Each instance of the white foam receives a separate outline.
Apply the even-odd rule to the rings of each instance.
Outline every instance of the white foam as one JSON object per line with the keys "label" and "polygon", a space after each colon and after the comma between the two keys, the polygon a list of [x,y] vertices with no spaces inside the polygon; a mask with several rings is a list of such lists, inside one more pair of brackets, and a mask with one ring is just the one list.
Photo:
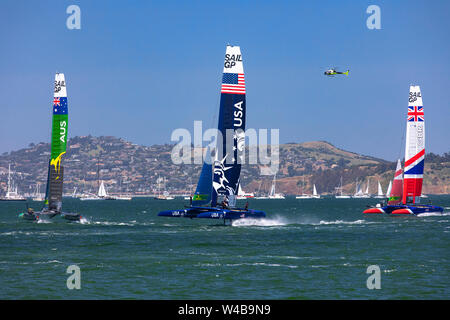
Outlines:
{"label": "white foam", "polygon": [[84,217],[82,217],[79,221],[80,224],[90,224],[90,221]]}
{"label": "white foam", "polygon": [[43,219],[39,218],[37,221],[37,223],[52,223],[51,220]]}
{"label": "white foam", "polygon": [[340,220],[330,221],[324,221],[322,220],[318,223],[321,225],[326,225],[343,224],[362,224],[367,222],[365,220],[347,221]]}
{"label": "white foam", "polygon": [[248,218],[235,220],[232,222],[232,226],[237,226],[235,227],[244,226],[261,226],[265,227],[270,226],[284,226],[288,224],[288,222],[284,219],[279,217],[275,217],[271,219],[264,218],[256,219]]}
{"label": "white foam", "polygon": [[431,212],[427,212],[425,213],[417,214],[418,217],[422,217],[437,216],[449,216],[450,214],[450,213]]}

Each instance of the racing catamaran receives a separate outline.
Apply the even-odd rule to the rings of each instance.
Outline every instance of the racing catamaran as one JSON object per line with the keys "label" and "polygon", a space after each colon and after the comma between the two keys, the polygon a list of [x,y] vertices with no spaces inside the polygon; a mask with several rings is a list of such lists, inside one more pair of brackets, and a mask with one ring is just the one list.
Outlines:
{"label": "racing catamaran", "polygon": [[212,164],[211,149],[207,149],[205,159],[196,189],[190,206],[180,210],[171,210],[159,212],[158,216],[173,217],[202,218],[223,219],[224,221],[245,218],[263,218],[266,214],[262,211],[235,207],[236,199],[240,181],[241,163],[238,159],[243,159],[245,150],[245,139],[246,91],[242,57],[239,46],[227,45],[222,80],[217,143],[214,152],[214,160]]}
{"label": "racing catamaran", "polygon": [[402,170],[400,160],[398,161],[392,189],[387,205],[378,204],[374,207],[365,210],[363,213],[374,214],[385,213],[399,215],[414,215],[433,212],[442,213],[444,208],[437,206],[420,204],[422,188],[424,166],[425,150],[425,130],[424,111],[421,92],[419,86],[410,86],[407,121],[405,159],[403,180],[401,176]]}
{"label": "racing catamaran", "polygon": [[25,213],[21,213],[19,216],[27,220],[50,219],[57,215],[61,215],[68,220],[80,220],[81,216],[75,213],[68,213],[62,212],[63,178],[64,169],[63,162],[63,157],[66,153],[68,121],[68,108],[66,86],[64,74],[60,73],[56,73],[55,78],[54,98],[52,108],[53,112],[52,121],[51,156],[48,166],[48,171],[46,193],[44,202],[44,206],[41,211],[35,212],[29,207]]}

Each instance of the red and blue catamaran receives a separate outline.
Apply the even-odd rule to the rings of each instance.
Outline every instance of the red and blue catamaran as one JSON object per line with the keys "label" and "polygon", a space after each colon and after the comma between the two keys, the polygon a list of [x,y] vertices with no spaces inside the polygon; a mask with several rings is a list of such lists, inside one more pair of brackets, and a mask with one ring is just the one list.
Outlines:
{"label": "red and blue catamaran", "polygon": [[365,210],[363,213],[370,214],[379,214],[383,213],[399,215],[414,215],[433,212],[442,213],[443,209],[442,207],[424,204],[420,204],[420,199],[422,190],[425,154],[425,128],[424,111],[421,92],[419,86],[410,86],[408,111],[407,116],[406,144],[405,155],[404,173],[403,174],[400,160],[398,160],[392,189],[386,206],[378,204],[374,207]]}
{"label": "red and blue catamaran", "polygon": [[158,216],[172,217],[203,218],[230,220],[246,218],[261,218],[267,215],[262,211],[234,207],[239,188],[241,165],[245,150],[246,89],[242,58],[240,47],[227,45],[222,79],[218,131],[217,144],[214,151],[214,161],[212,159],[209,148],[204,162],[197,186],[190,205],[184,209],[161,211]]}

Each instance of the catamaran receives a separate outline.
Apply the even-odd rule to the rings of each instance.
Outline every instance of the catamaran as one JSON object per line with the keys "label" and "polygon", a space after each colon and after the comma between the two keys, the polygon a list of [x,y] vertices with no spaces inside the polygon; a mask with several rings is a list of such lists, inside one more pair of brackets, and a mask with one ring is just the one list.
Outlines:
{"label": "catamaran", "polygon": [[41,211],[35,212],[30,208],[25,212],[18,215],[27,220],[51,219],[58,214],[68,220],[80,220],[81,216],[76,213],[67,213],[62,211],[63,179],[64,168],[63,163],[63,157],[66,152],[67,142],[68,116],[68,110],[66,84],[64,74],[60,73],[56,73],[55,80],[54,98],[52,108],[53,112],[52,121],[51,157],[49,161],[48,167],[47,184],[44,205]]}
{"label": "catamaran", "polygon": [[390,197],[387,205],[378,204],[374,207],[364,210],[363,213],[370,214],[376,214],[385,213],[399,215],[406,215],[436,212],[437,213],[442,213],[444,208],[437,206],[420,204],[422,188],[424,166],[425,150],[425,130],[424,111],[420,87],[411,85],[409,93],[409,100],[407,116],[406,142],[404,172],[402,179],[402,170],[400,160],[398,162]]}
{"label": "catamaran", "polygon": [[240,47],[227,45],[222,80],[218,128],[221,137],[217,139],[218,143],[214,149],[214,159],[213,164],[210,149],[208,148],[195,193],[190,206],[180,210],[171,210],[159,212],[158,216],[173,217],[202,218],[223,219],[224,222],[244,218],[263,218],[266,214],[262,211],[235,207],[238,188],[240,181],[241,164],[238,158],[243,160],[245,149],[245,119],[246,111],[245,82],[242,58]]}

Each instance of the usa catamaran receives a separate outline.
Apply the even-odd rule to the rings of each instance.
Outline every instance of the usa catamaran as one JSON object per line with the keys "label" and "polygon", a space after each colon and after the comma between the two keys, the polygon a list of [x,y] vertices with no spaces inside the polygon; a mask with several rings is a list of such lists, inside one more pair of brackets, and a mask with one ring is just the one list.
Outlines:
{"label": "usa catamaran", "polygon": [[80,220],[81,216],[76,213],[67,213],[62,211],[63,179],[64,168],[63,163],[63,157],[66,153],[68,120],[68,109],[66,87],[64,74],[58,72],[55,76],[55,81],[54,98],[52,108],[52,128],[51,151],[51,159],[49,160],[46,192],[44,205],[41,211],[35,212],[30,208],[25,212],[18,215],[25,219],[29,220],[50,219],[59,214],[67,220]]}
{"label": "usa catamaran", "polygon": [[208,148],[195,193],[190,206],[180,210],[171,210],[159,212],[158,216],[175,217],[223,219],[224,221],[245,218],[260,218],[266,216],[263,211],[234,207],[240,181],[241,163],[237,160],[244,157],[245,138],[246,92],[242,57],[239,46],[227,45],[222,80],[218,130],[217,144],[214,151],[214,162],[212,163],[211,153]]}
{"label": "usa catamaran", "polygon": [[435,212],[442,213],[444,208],[437,206],[420,204],[422,188],[424,166],[425,150],[425,130],[424,111],[421,92],[419,86],[410,86],[408,110],[407,115],[407,122],[404,173],[402,179],[402,170],[400,160],[398,161],[391,193],[387,205],[378,204],[374,207],[365,210],[363,213],[370,214],[376,214],[385,213],[399,215],[408,215]]}

